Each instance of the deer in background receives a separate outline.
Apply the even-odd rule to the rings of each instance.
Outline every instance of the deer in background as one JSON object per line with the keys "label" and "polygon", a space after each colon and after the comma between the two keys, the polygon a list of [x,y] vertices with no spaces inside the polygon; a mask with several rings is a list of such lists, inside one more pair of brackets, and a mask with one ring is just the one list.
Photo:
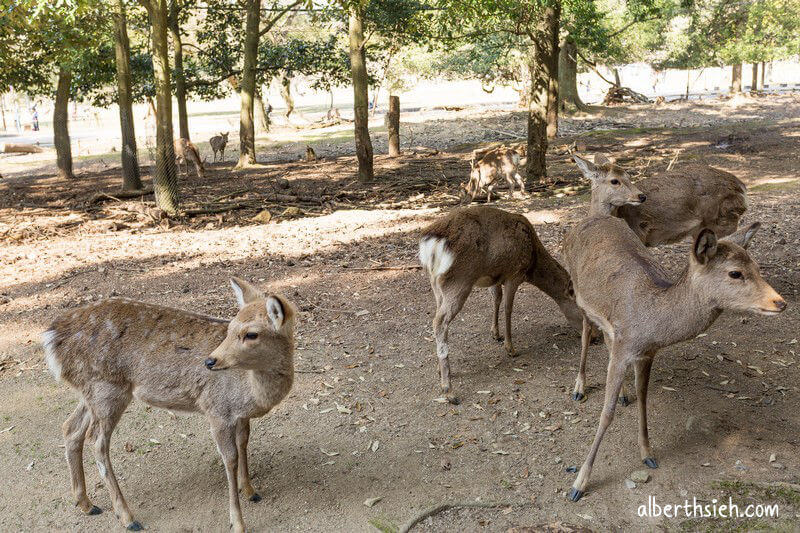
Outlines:
{"label": "deer in background", "polygon": [[195,145],[187,139],[179,138],[174,141],[174,148],[176,161],[183,174],[183,164],[186,168],[185,173],[188,177],[188,165],[190,160],[194,164],[198,178],[205,178],[205,171],[203,162]]}
{"label": "deer in background", "polygon": [[487,203],[491,202],[491,198],[494,188],[500,180],[501,176],[504,177],[509,186],[509,198],[513,198],[515,185],[519,186],[522,193],[526,193],[524,181],[518,171],[521,159],[520,153],[513,149],[501,147],[487,151],[476,163],[475,154],[470,162],[471,168],[470,177],[467,184],[461,184],[465,200],[468,195],[471,203],[482,190],[487,190]]}
{"label": "deer in background", "polygon": [[[567,235],[564,246],[565,261],[572,280],[576,302],[588,318],[602,329],[610,356],[607,373],[604,405],[593,444],[567,497],[572,501],[578,501],[584,493],[600,443],[612,420],[627,366],[634,366],[639,420],[638,440],[641,458],[646,466],[656,469],[658,465],[649,442],[646,405],[648,385],[653,358],[659,349],[693,338],[710,327],[725,309],[775,316],[786,308],[786,302],[761,276],[758,266],[745,250],[757,229],[757,223],[730,240],[718,240],[713,230],[703,229],[695,239],[687,267],[677,281],[671,281],[667,273],[624,220],[607,215],[594,215],[582,220]],[[584,337],[582,347],[588,343]]]}
{"label": "deer in background", "polygon": [[217,152],[221,153],[221,161],[225,162],[224,161],[224,153],[226,145],[228,141],[229,133],[221,133],[213,137],[208,141],[212,149],[213,153],[213,162],[216,162]]}
{"label": "deer in background", "polygon": [[[612,207],[610,214],[623,218],[646,246],[654,246],[681,241],[688,236],[695,238],[703,228],[712,229],[718,237],[727,236],[737,231],[740,218],[747,209],[746,186],[730,173],[704,165],[692,164],[638,181],[636,186],[648,200],[639,204],[630,203]],[[630,181],[630,175],[602,154],[596,154],[594,164],[577,156],[573,156],[583,175],[591,180],[593,175],[612,172],[618,176],[622,174]]]}
{"label": "deer in background", "polygon": [[570,323],[577,328],[581,326],[581,314],[569,292],[569,277],[564,269],[545,249],[531,224],[524,216],[489,207],[468,207],[454,210],[430,225],[422,233],[419,243],[419,258],[429,276],[436,303],[436,311],[433,322],[442,391],[451,403],[459,403],[451,388],[448,354],[448,339],[449,325],[462,308],[473,287],[490,287],[494,303],[490,334],[497,340],[503,339],[499,332],[498,319],[500,305],[505,291],[505,333],[504,346],[509,355],[515,355],[511,337],[511,316],[515,294],[521,283],[528,282],[536,286],[556,302]]}
{"label": "deer in background", "polygon": [[231,281],[240,309],[231,322],[185,311],[126,299],[109,299],[68,312],[56,319],[43,336],[46,363],[55,378],[66,383],[78,392],[81,401],[63,425],[67,460],[71,474],[72,490],[78,506],[86,514],[93,515],[101,512],[87,497],[82,456],[84,442],[88,441],[94,453],[99,473],[111,496],[114,512],[129,530],[137,531],[143,528],[134,518],[122,494],[110,460],[109,445],[114,428],[133,397],[151,405],[171,410],[203,413],[210,422],[211,432],[224,463],[229,489],[230,522],[235,532],[245,531],[238,494],[240,486],[245,496],[255,502],[261,499],[252,486],[248,470],[247,451],[251,419],[265,415],[287,395],[293,383],[294,324],[295,312],[291,304],[281,296],[265,296],[249,283],[234,277]]}

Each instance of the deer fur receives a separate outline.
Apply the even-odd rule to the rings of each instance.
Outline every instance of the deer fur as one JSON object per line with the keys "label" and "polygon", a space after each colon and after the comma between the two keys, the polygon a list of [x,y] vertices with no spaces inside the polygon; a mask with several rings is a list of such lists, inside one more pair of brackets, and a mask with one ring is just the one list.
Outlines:
{"label": "deer fur", "polygon": [[627,172],[600,154],[596,155],[594,164],[574,153],[573,159],[582,173],[591,183],[592,190],[589,215],[616,214],[617,210],[623,206],[628,205],[639,206],[647,200],[647,196],[633,184]]}
{"label": "deer fur", "polygon": [[265,296],[247,282],[234,278],[231,282],[240,307],[238,314],[230,321],[157,305],[125,299],[109,299],[73,310],[57,318],[43,336],[45,360],[54,377],[76,390],[80,398],[77,408],[63,424],[67,460],[71,474],[73,494],[81,511],[90,515],[102,512],[87,497],[82,458],[83,442],[88,441],[94,453],[100,476],[110,493],[114,511],[128,530],[139,530],[143,527],[136,521],[121,492],[109,455],[109,442],[116,425],[133,397],[154,406],[172,410],[203,413],[210,423],[211,432],[224,463],[229,487],[230,522],[235,532],[245,531],[238,494],[239,487],[250,501],[260,500],[250,481],[247,459],[250,419],[264,416],[287,395],[293,383],[294,324],[295,312],[291,304],[281,296]]}
{"label": "deer fur", "polygon": [[195,145],[189,139],[180,138],[174,140],[174,147],[176,162],[183,174],[183,166],[185,165],[185,172],[188,177],[188,166],[190,161],[194,164],[196,171],[197,178],[205,178],[205,171],[203,162]]}
{"label": "deer fur", "polygon": [[737,230],[740,218],[747,210],[746,186],[732,174],[706,165],[693,164],[638,181],[637,186],[648,196],[648,201],[638,206],[620,206],[616,215],[623,218],[647,247],[678,242],[689,236],[694,239],[703,228],[712,229],[718,237],[728,236]]}
{"label": "deer fur", "polygon": [[209,140],[210,148],[211,146],[213,153],[213,162],[216,162],[217,153],[219,152],[221,155],[221,161],[225,162],[224,161],[224,153],[226,145],[228,141],[229,133],[220,133]]}
{"label": "deer fur", "polygon": [[473,287],[490,287],[494,302],[491,333],[495,339],[502,340],[498,325],[499,308],[505,291],[505,350],[512,356],[516,355],[511,338],[511,316],[515,293],[521,283],[528,282],[536,286],[556,302],[570,323],[577,328],[581,326],[581,314],[569,292],[569,278],[565,270],[545,249],[531,224],[524,216],[489,207],[480,206],[455,209],[423,230],[419,244],[419,258],[429,276],[436,303],[436,313],[433,321],[442,390],[454,404],[459,402],[452,393],[448,355],[448,335],[450,323],[461,310]]}
{"label": "deer fur", "polygon": [[[754,225],[737,238],[718,241],[714,232],[705,228],[697,236],[686,268],[676,281],[672,281],[667,273],[624,220],[607,215],[592,215],[581,221],[567,235],[564,246],[565,261],[572,280],[576,301],[588,319],[601,328],[610,356],[607,374],[604,405],[596,435],[586,459],[569,493],[569,500],[577,501],[584,493],[601,440],[612,420],[627,366],[634,366],[639,420],[639,445],[642,462],[652,469],[658,466],[649,442],[646,406],[648,384],[653,357],[659,349],[693,338],[710,327],[724,309],[774,315],[783,311],[787,304],[762,277],[756,264],[745,249],[759,225]],[[579,379],[583,380],[585,360],[583,354]],[[589,345],[584,337],[581,348]]]}
{"label": "deer fur", "polygon": [[487,151],[476,163],[474,154],[470,163],[471,167],[470,177],[467,184],[462,184],[465,198],[469,195],[471,203],[482,190],[487,190],[487,204],[491,201],[492,192],[502,176],[509,185],[509,198],[513,198],[515,184],[519,186],[524,195],[525,187],[524,181],[518,171],[521,159],[520,153],[513,149],[501,147]]}

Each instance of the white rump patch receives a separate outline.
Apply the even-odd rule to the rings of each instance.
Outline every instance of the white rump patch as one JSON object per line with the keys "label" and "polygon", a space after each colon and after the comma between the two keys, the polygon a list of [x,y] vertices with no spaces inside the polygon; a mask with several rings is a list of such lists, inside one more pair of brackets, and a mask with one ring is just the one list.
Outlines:
{"label": "white rump patch", "polygon": [[419,248],[419,256],[421,264],[425,267],[429,274],[434,279],[439,276],[446,273],[451,267],[454,261],[454,256],[448,249],[447,242],[444,238],[432,237],[425,237],[420,241]]}
{"label": "white rump patch", "polygon": [[57,334],[55,330],[49,330],[43,333],[42,338],[43,346],[45,354],[45,360],[48,368],[55,380],[60,381],[62,368],[61,362],[58,360],[55,348],[55,342]]}

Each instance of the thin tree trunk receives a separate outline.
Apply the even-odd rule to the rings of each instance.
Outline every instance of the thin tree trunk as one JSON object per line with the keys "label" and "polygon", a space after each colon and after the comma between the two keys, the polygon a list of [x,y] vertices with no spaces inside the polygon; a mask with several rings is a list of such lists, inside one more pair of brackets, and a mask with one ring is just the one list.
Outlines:
{"label": "thin tree trunk", "polygon": [[552,139],[556,137],[558,132],[558,116],[559,108],[558,104],[559,96],[559,76],[558,72],[559,62],[559,32],[561,8],[560,2],[556,1],[552,7],[545,11],[547,28],[548,50],[548,59],[547,63],[548,75],[547,128],[547,138]]}
{"label": "thin tree trunk", "polygon": [[561,103],[561,110],[565,112],[570,104],[580,111],[589,111],[591,108],[582,101],[579,95],[577,83],[577,46],[574,40],[571,36],[567,35],[561,44],[559,52],[559,64],[558,68],[559,76],[559,99]]}
{"label": "thin tree trunk", "polygon": [[742,63],[732,65],[732,74],[730,90],[730,94],[736,94],[741,93],[742,89]]}
{"label": "thin tree trunk", "polygon": [[760,85],[760,89],[764,89],[766,85],[766,64],[765,62],[761,62],[761,72]]}
{"label": "thin tree trunk", "polygon": [[395,157],[400,155],[400,141],[399,130],[400,108],[399,97],[391,95],[389,97],[389,108],[387,116],[388,142],[389,156]]}
{"label": "thin tree trunk", "polygon": [[366,66],[364,45],[363,22],[365,14],[364,4],[360,3],[351,8],[349,16],[349,51],[354,92],[354,125],[356,152],[358,161],[358,179],[363,182],[372,180],[374,176],[373,159],[373,149],[368,128],[368,79]]}
{"label": "thin tree trunk", "polygon": [[751,92],[755,92],[758,91],[758,76],[759,64],[756,62],[752,64],[752,75],[751,88]]}
{"label": "thin tree trunk", "polygon": [[168,28],[166,0],[142,0],[148,11],[152,29],[153,64],[156,94],[156,152],[155,171],[153,175],[153,186],[157,206],[168,215],[177,215],[179,205],[178,184],[173,141],[172,109],[168,45]]}
{"label": "thin tree trunk", "polygon": [[613,71],[615,80],[615,84],[617,87],[621,87],[621,80],[618,69],[614,67]]}
{"label": "thin tree trunk", "polygon": [[54,141],[57,157],[58,177],[71,179],[75,177],[73,173],[73,166],[69,133],[68,128],[68,108],[70,88],[72,76],[71,70],[62,66],[59,70],[53,119]]}
{"label": "thin tree trunk", "polygon": [[548,102],[550,98],[550,80],[553,74],[557,76],[557,73],[551,73],[553,61],[553,27],[557,28],[558,21],[557,8],[549,6],[544,8],[543,13],[532,37],[532,53],[529,59],[529,63],[531,75],[531,91],[528,108],[527,161],[526,173],[528,178],[535,181],[543,181],[546,177],[546,154],[548,143],[547,137],[548,115]]}
{"label": "thin tree trunk", "polygon": [[7,132],[7,127],[5,113],[5,96],[6,95],[0,94],[0,112],[2,115],[3,130]]}
{"label": "thin tree trunk", "polygon": [[270,129],[270,122],[269,113],[267,110],[262,97],[263,91],[261,87],[257,85],[254,97],[255,114],[256,122],[256,131],[259,133],[267,133]]}
{"label": "thin tree trunk", "polygon": [[115,31],[115,51],[117,78],[118,98],[122,142],[121,155],[123,174],[123,190],[137,190],[143,188],[138,161],[132,105],[130,61],[130,52],[126,21],[126,14],[124,0],[117,0],[117,8],[113,16]]}
{"label": "thin tree trunk", "polygon": [[175,94],[178,108],[179,128],[180,138],[189,139],[188,115],[186,104],[186,92],[187,94],[185,74],[183,66],[183,60],[182,41],[180,31],[179,20],[180,8],[178,4],[180,0],[170,0],[169,11],[169,28],[173,47]]}
{"label": "thin tree trunk", "polygon": [[240,80],[240,97],[241,101],[240,116],[240,155],[237,167],[241,168],[256,163],[255,145],[254,100],[256,80],[256,71],[259,36],[259,28],[261,12],[261,0],[246,0],[246,15],[243,69]]}

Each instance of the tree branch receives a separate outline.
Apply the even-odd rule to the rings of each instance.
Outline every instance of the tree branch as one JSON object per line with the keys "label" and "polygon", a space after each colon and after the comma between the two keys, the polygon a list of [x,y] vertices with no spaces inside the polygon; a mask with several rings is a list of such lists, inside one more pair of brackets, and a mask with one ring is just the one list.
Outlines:
{"label": "tree branch", "polygon": [[303,3],[306,0],[296,0],[295,2],[286,7],[266,22],[264,29],[259,32],[259,37],[263,36],[270,31],[275,24],[287,13],[292,10],[297,6]]}

